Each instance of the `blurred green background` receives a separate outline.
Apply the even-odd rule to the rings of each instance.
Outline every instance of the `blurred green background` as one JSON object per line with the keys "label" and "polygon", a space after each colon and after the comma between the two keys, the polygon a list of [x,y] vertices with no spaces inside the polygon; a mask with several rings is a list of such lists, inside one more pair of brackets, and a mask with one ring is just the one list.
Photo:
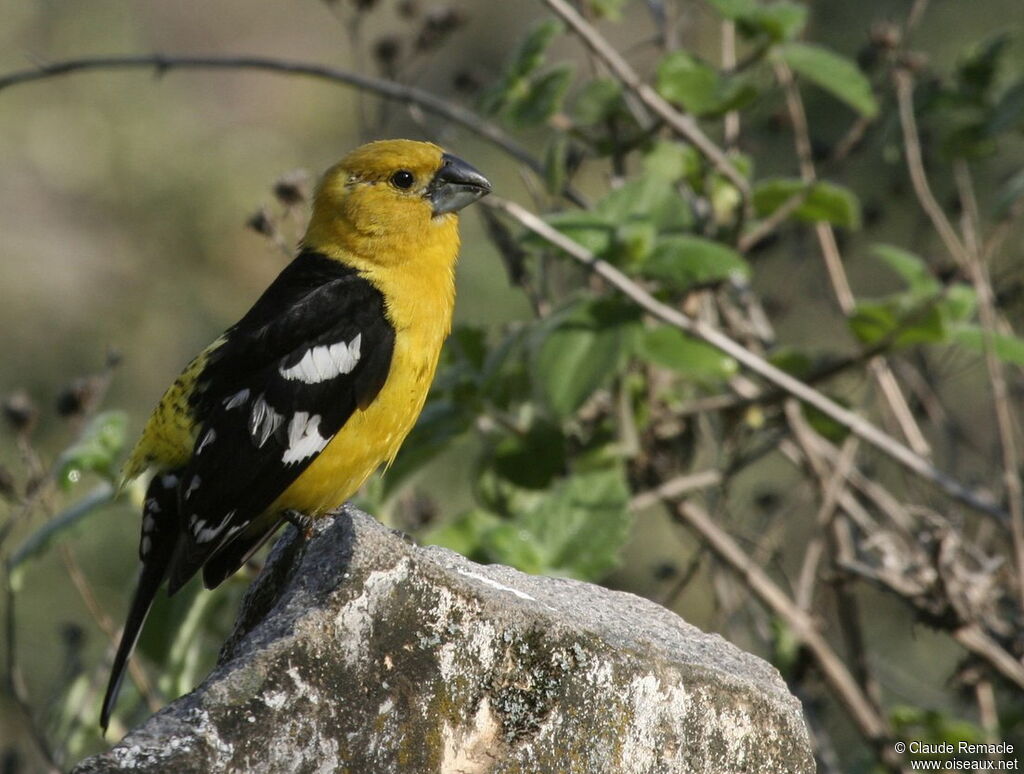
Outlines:
{"label": "blurred green background", "polygon": [[[404,107],[334,85],[257,72],[101,72],[59,78],[0,91],[0,328],[3,333],[0,396],[24,390],[40,405],[39,449],[58,450],[72,432],[52,407],[69,380],[101,369],[110,348],[123,356],[104,404],[128,411],[133,438],[162,391],[189,358],[240,316],[287,261],[283,252],[244,224],[262,206],[279,211],[270,189],[275,180],[297,168],[319,172],[361,141],[387,135],[434,139],[486,172],[501,195],[529,204],[531,194],[517,165],[477,137],[428,115],[420,126]],[[139,2],[103,0],[82,4],[0,0],[0,73],[79,55],[131,53],[256,54],[379,73],[372,46],[386,36],[408,45],[431,5],[406,19],[401,3],[383,2],[361,24],[356,47],[349,32],[353,3]],[[68,676],[70,652],[90,669],[109,647],[73,586],[59,554],[52,550],[24,568],[16,624],[27,691],[44,709]],[[463,21],[442,46],[416,56],[401,78],[461,102],[460,83],[493,81],[516,42],[544,13],[540,3],[463,2],[452,5]],[[768,251],[758,256],[754,285],[767,300],[782,341],[839,351],[852,345],[826,286],[812,242],[786,251]],[[959,654],[945,639],[913,625],[900,605],[869,591],[865,601],[876,610],[867,635],[894,643],[880,671],[888,689],[940,707],[951,701],[942,683]],[[867,241],[911,242],[925,230],[899,162],[887,168],[853,164],[842,181],[859,193],[872,217],[867,233],[844,245],[857,294],[876,295],[893,288],[895,281],[857,253]],[[106,509],[74,535],[74,554],[105,612],[119,624],[136,570],[138,512],[128,503]],[[465,215],[456,321],[482,325],[528,317],[529,305],[508,280],[475,212]],[[968,44],[1022,22],[1020,0],[934,0],[914,38],[939,70],[953,66]],[[660,599],[695,549],[694,541],[657,514],[639,519],[611,584]],[[905,0],[827,1],[810,3],[813,38],[853,57],[865,45],[872,22],[904,18],[911,4]],[[794,472],[769,459],[747,471],[730,504],[734,512],[750,512],[749,535],[757,537],[759,508],[799,510],[801,494],[787,491]],[[457,512],[470,502],[466,449],[455,448],[433,464],[426,490],[443,511]],[[773,132],[765,114],[745,134],[744,147],[764,165],[757,174],[795,174],[789,134]],[[606,30],[642,72],[650,72],[656,57],[638,44],[655,32],[642,2],[631,2],[623,23]],[[678,3],[681,36],[687,48],[711,56],[718,50],[718,28],[700,3]],[[690,584],[673,605],[690,622],[729,633],[729,623],[715,611],[706,579]],[[18,714],[7,699],[0,700],[0,747],[16,749],[25,771],[39,764]],[[849,116],[820,95],[806,94],[817,136],[833,141],[847,128]],[[970,396],[978,387],[979,362],[962,356],[947,363],[945,394]],[[247,578],[229,583],[214,601],[225,633],[230,628],[234,605]],[[1018,147],[1004,170],[989,168],[977,177],[983,197],[1024,161]],[[990,438],[981,429],[964,468],[985,471]],[[1003,65],[1011,73],[1024,71],[1024,45],[1018,36],[1011,42]],[[577,45],[562,39],[551,56],[580,59]],[[15,443],[4,442],[0,463],[20,466]],[[217,632],[204,633],[210,642],[196,675],[216,656]],[[518,137],[539,156],[543,152],[541,132]],[[580,184],[601,191],[604,177],[594,174]],[[21,526],[11,540],[21,541],[38,523]]]}

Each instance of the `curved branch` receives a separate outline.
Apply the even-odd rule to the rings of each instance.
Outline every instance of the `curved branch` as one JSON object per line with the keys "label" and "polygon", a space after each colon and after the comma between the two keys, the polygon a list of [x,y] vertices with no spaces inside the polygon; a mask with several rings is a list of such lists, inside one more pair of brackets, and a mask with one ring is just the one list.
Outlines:
{"label": "curved branch", "polygon": [[608,67],[618,80],[622,82],[649,109],[660,118],[677,134],[690,142],[726,177],[736,186],[745,200],[749,200],[751,192],[749,182],[736,168],[723,150],[716,145],[701,129],[692,117],[679,111],[647,84],[606,39],[591,25],[565,0],[542,0],[552,11],[572,28],[575,33]]}
{"label": "curved branch", "polygon": [[[309,77],[374,93],[385,99],[415,106],[459,125],[493,144],[540,175],[544,174],[543,164],[496,125],[484,119],[471,110],[441,98],[425,90],[383,79],[326,66],[258,56],[202,56],[148,54],[140,55],[84,57],[43,64],[0,76],[0,91],[18,85],[85,71],[127,69],[154,69],[158,75],[177,69],[215,69],[258,70],[274,73]],[[567,186],[562,193],[577,206],[586,206],[580,195]]]}
{"label": "curved branch", "polygon": [[615,267],[597,257],[590,251],[516,203],[492,196],[482,200],[482,204],[503,212],[537,235],[589,268],[656,318],[692,335],[730,356],[747,369],[757,374],[778,388],[817,409],[904,467],[943,490],[946,494],[980,512],[993,516],[1004,526],[1009,522],[1004,510],[986,494],[973,489],[939,469],[929,461],[854,412],[843,407],[825,395],[783,371],[703,321],[691,318],[676,309],[661,302]]}

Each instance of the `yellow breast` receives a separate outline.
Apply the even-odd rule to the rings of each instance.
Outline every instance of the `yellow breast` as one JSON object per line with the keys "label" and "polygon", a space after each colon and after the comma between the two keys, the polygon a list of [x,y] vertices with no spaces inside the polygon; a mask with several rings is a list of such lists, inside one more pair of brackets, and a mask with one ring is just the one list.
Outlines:
{"label": "yellow breast", "polygon": [[395,348],[389,376],[377,397],[365,410],[357,409],[340,431],[306,470],[277,500],[269,510],[297,509],[308,515],[316,515],[343,504],[382,462],[390,463],[413,426],[422,408],[435,372],[444,336],[425,331],[407,330],[396,334]]}
{"label": "yellow breast", "polygon": [[388,317],[395,331],[394,349],[389,374],[378,396],[365,410],[357,409],[318,457],[268,509],[268,513],[294,508],[308,515],[318,515],[339,506],[352,496],[381,463],[391,463],[421,412],[436,370],[442,346],[450,330],[454,300],[454,268],[459,246],[455,217],[438,222],[435,227],[447,231],[444,239],[432,238],[419,241],[414,259],[396,271],[394,265],[381,267],[361,261],[349,254],[340,257],[348,263],[355,264],[385,297]]}

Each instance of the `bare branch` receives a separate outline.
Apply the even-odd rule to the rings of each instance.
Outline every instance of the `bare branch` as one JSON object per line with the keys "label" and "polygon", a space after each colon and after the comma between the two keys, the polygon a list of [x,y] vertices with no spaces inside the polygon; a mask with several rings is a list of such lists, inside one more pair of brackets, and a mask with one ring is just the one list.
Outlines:
{"label": "bare branch", "polygon": [[922,207],[945,245],[947,250],[961,268],[965,268],[969,260],[965,249],[946,215],[932,193],[924,167],[913,106],[913,77],[910,72],[904,69],[898,69],[894,74],[901,126],[903,131],[904,147],[908,170],[915,193]]}
{"label": "bare branch", "polygon": [[[931,449],[916,421],[888,364],[883,358],[879,357],[869,361],[869,368],[879,387],[901,431],[912,449],[919,455],[930,456]],[[787,106],[794,129],[794,138],[802,180],[809,185],[817,179],[808,124],[804,105],[791,70],[785,62],[779,60],[774,63],[775,75],[784,89]],[[856,302],[843,263],[834,231],[830,224],[823,222],[815,224],[815,230],[832,287],[841,311],[848,317],[855,311]]]}
{"label": "bare branch", "polygon": [[988,495],[971,488],[940,470],[933,464],[863,418],[786,373],[702,321],[691,319],[679,311],[659,301],[620,271],[516,203],[492,196],[482,200],[483,204],[499,210],[518,221],[529,230],[556,246],[600,276],[655,317],[702,340],[730,356],[742,365],[793,396],[813,406],[909,470],[940,488],[950,496],[1005,523],[1007,514]]}
{"label": "bare branch", "polygon": [[614,47],[565,0],[543,0],[554,13],[566,22],[588,47],[607,64],[612,73],[637,96],[639,100],[678,134],[690,142],[711,161],[713,165],[735,185],[745,199],[749,199],[751,185],[729,160],[724,151],[720,148],[702,131],[693,118],[677,110],[648,85],[622,57]]}
{"label": "bare branch", "polygon": [[639,493],[630,499],[630,507],[635,510],[641,510],[661,502],[667,499],[676,499],[692,491],[713,487],[721,484],[723,478],[721,473],[716,470],[705,470],[672,478],[653,489]]}
{"label": "bare branch", "polygon": [[[0,90],[18,85],[52,78],[78,72],[120,69],[155,69],[158,75],[171,70],[189,69],[210,70],[256,70],[295,76],[303,76],[347,86],[374,93],[385,99],[415,106],[459,125],[493,144],[538,174],[544,175],[543,164],[497,126],[464,107],[439,97],[428,91],[393,81],[326,66],[258,56],[196,56],[150,54],[146,55],[86,57],[42,64],[34,68],[11,72],[0,77]],[[586,206],[580,195],[567,187],[563,194],[577,206]]]}
{"label": "bare branch", "polygon": [[[746,554],[732,538],[702,509],[693,502],[685,501],[677,505],[676,512],[683,523],[698,533],[719,558],[741,577],[746,585],[762,603],[784,620],[803,644],[813,655],[824,677],[865,737],[879,746],[892,734],[887,721],[873,706],[839,657],[819,631],[813,619],[796,605]],[[889,755],[886,761],[891,765],[895,764]]]}
{"label": "bare branch", "polygon": [[1019,473],[1020,467],[1020,455],[1017,443],[1018,425],[1011,403],[1004,365],[994,350],[993,337],[997,332],[999,321],[994,294],[987,266],[983,263],[978,228],[979,217],[974,188],[966,162],[958,161],[955,168],[956,178],[964,211],[966,243],[971,247],[967,252],[967,268],[978,302],[978,316],[982,328],[986,367],[991,385],[993,405],[1000,444],[1004,484],[1007,495],[1017,586],[1018,603],[1024,611],[1024,494]]}

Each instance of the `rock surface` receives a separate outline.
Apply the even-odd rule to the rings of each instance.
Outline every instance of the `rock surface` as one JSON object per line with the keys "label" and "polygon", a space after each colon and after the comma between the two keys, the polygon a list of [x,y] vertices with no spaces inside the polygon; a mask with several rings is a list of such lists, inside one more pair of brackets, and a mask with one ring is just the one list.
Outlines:
{"label": "rock surface", "polygon": [[815,770],[800,706],[772,667],[715,636],[701,632],[658,605],[634,596],[571,580],[528,576],[506,567],[480,566],[439,547],[416,547],[359,511],[347,509],[306,542],[289,528],[246,597],[238,623],[211,675],[192,693],[169,705],[107,752],[82,761],[74,774],[101,772],[389,772],[473,774],[532,773],[811,772]]}

